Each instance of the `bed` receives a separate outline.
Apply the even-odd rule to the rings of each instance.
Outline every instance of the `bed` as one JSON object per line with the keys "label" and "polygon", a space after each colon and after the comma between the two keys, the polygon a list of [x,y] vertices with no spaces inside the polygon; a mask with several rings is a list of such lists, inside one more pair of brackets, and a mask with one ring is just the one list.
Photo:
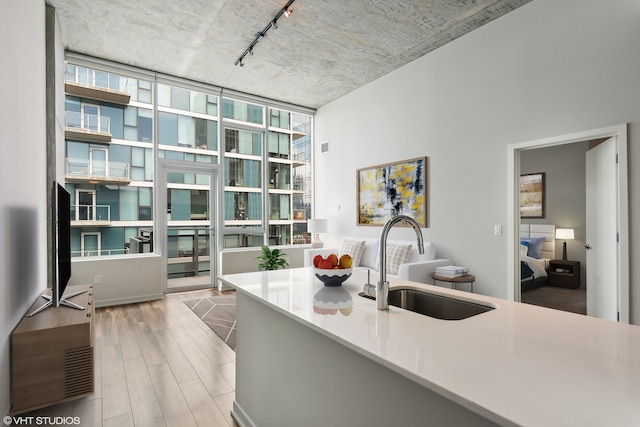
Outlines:
{"label": "bed", "polygon": [[548,265],[550,260],[555,258],[555,225],[545,224],[520,224],[520,230],[521,252],[520,251],[521,269],[521,291],[523,292],[548,285]]}

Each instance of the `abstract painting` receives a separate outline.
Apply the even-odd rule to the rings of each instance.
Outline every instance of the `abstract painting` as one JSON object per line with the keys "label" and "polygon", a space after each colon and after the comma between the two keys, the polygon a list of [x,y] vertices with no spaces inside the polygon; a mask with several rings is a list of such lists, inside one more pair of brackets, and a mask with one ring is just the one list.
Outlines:
{"label": "abstract painting", "polygon": [[533,174],[525,174],[520,176],[520,218],[545,218],[545,173],[535,173]]}
{"label": "abstract painting", "polygon": [[427,224],[427,199],[426,195],[427,157],[421,157],[412,159],[365,168],[357,169],[357,203],[358,207],[357,224],[361,225],[382,226],[391,218],[398,215],[406,215],[415,220],[421,227],[426,228]]}

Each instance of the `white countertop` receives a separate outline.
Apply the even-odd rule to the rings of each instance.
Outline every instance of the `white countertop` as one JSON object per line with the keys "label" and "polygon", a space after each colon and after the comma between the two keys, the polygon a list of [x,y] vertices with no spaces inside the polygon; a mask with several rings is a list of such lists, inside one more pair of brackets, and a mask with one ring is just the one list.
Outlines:
{"label": "white countertop", "polygon": [[492,305],[499,308],[464,320],[450,321],[435,319],[391,306],[388,312],[377,310],[375,301],[358,296],[366,280],[366,273],[356,272],[340,287],[325,287],[313,274],[313,268],[297,268],[276,271],[223,275],[220,279],[237,290],[265,303],[281,313],[476,412],[499,423],[530,426],[640,426],[640,327],[613,322],[444,288],[391,279],[391,288],[412,287]]}

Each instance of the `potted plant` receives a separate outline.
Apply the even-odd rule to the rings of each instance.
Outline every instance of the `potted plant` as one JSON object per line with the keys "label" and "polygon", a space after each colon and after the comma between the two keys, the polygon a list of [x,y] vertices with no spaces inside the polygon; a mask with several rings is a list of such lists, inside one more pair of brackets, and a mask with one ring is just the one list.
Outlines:
{"label": "potted plant", "polygon": [[267,245],[262,245],[262,254],[253,259],[258,259],[262,261],[258,265],[259,270],[276,270],[282,268],[286,268],[289,264],[285,258],[286,254],[278,248],[272,250],[271,251]]}

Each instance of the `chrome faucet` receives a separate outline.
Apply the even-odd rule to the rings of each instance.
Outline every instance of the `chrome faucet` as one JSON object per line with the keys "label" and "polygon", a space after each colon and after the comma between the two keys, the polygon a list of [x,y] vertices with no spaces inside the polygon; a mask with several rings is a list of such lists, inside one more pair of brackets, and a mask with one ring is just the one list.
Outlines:
{"label": "chrome faucet", "polygon": [[376,302],[378,310],[388,310],[389,306],[388,301],[389,283],[386,279],[386,245],[388,233],[393,226],[398,223],[403,222],[411,226],[416,234],[417,240],[418,250],[420,254],[424,253],[423,237],[419,224],[413,219],[405,215],[398,215],[387,221],[382,230],[380,235],[379,244],[380,244],[379,251],[380,266],[379,267],[379,280],[376,287]]}

